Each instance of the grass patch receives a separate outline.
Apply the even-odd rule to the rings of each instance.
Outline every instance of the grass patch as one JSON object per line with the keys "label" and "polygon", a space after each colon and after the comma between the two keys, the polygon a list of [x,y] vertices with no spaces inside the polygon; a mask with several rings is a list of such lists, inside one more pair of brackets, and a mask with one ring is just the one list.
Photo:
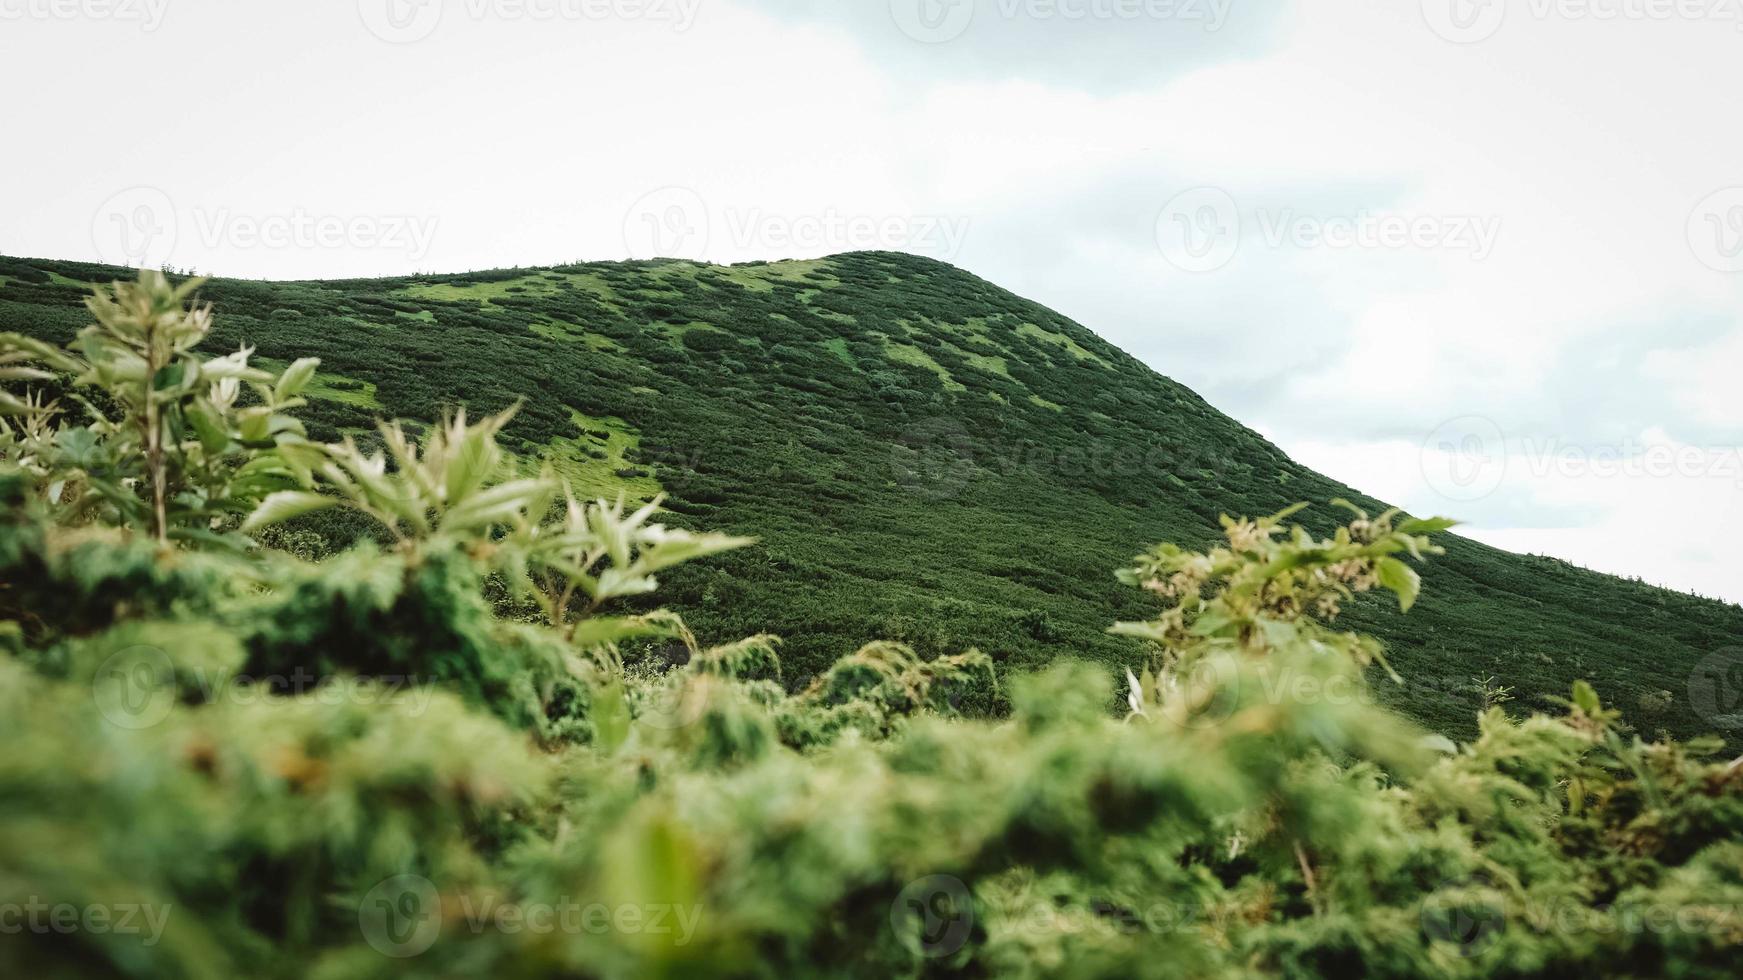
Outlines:
{"label": "grass patch", "polygon": [[[374,411],[382,411],[384,407],[377,398],[377,387],[376,383],[346,376],[342,374],[318,371],[303,392],[306,398],[343,404]],[[251,359],[257,366],[276,373],[288,366],[288,362],[257,356]]]}
{"label": "grass patch", "polygon": [[1015,329],[1018,334],[1058,346],[1066,350],[1079,360],[1092,362],[1104,367],[1110,366],[1104,359],[1079,345],[1075,340],[1062,334],[1052,332],[1032,323],[1024,323]]}
{"label": "grass patch", "polygon": [[577,433],[574,437],[558,437],[534,453],[534,459],[549,466],[569,484],[578,498],[615,500],[620,492],[633,501],[645,502],[662,493],[658,478],[628,458],[640,445],[640,435],[620,418],[596,418],[571,410]]}
{"label": "grass patch", "polygon": [[846,341],[841,338],[834,338],[824,342],[823,346],[827,350],[845,365],[858,371],[858,365],[848,349]]}
{"label": "grass patch", "polygon": [[966,390],[966,386],[956,381],[947,369],[919,347],[896,342],[884,337],[884,349],[887,357],[894,362],[920,367],[932,372],[938,376],[947,390],[959,391]]}

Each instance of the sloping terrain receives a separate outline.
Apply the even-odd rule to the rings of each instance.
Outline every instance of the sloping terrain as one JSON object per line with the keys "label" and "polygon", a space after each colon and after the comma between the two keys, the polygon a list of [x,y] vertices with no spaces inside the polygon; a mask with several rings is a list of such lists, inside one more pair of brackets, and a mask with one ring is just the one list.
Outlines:
{"label": "sloping terrain", "polygon": [[[1128,664],[1141,656],[1133,642],[1105,634],[1112,621],[1147,617],[1152,604],[1115,582],[1110,571],[1155,540],[1202,546],[1217,534],[1218,514],[1268,514],[1300,500],[1317,502],[1321,529],[1336,516],[1322,504],[1337,495],[1381,506],[1293,462],[1259,436],[1065,317],[942,263],[899,254],[858,253],[821,260],[721,267],[674,261],[594,264],[419,278],[277,283],[215,279],[202,292],[219,311],[212,350],[249,343],[268,359],[323,358],[309,417],[315,438],[367,433],[378,416],[426,419],[455,403],[486,412],[528,399],[506,436],[524,455],[544,457],[586,493],[666,494],[678,521],[761,538],[761,545],[673,576],[663,594],[706,639],[767,631],[784,635],[788,683],[797,685],[869,639],[903,640],[930,654],[979,646],[1010,672],[1069,655]],[[1468,734],[1481,701],[1476,679],[1491,676],[1530,708],[1584,677],[1641,726],[1688,736],[1714,727],[1689,707],[1688,676],[1703,656],[1743,639],[1743,610],[1449,537],[1449,554],[1426,569],[1423,599],[1408,618],[1359,602],[1346,621],[1383,639],[1407,686],[1377,685],[1384,700],[1443,732]],[[129,275],[121,269],[64,262],[0,259],[0,327],[65,342],[83,323],[88,284]],[[308,525],[334,538],[351,532],[331,520]]]}

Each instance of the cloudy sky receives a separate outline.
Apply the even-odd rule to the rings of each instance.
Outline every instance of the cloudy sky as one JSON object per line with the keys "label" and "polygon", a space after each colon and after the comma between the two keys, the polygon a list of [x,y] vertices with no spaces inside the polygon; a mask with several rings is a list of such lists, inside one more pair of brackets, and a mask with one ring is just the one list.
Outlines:
{"label": "cloudy sky", "polygon": [[171,265],[226,275],[287,278],[440,271],[668,254],[726,262],[888,247],[937,256],[1063,311],[1269,436],[1302,462],[1413,509],[1466,518],[1473,537],[1743,601],[1743,383],[1743,134],[1734,105],[1743,85],[1743,0],[610,0],[0,0],[0,83],[8,92],[0,185],[0,253]]}

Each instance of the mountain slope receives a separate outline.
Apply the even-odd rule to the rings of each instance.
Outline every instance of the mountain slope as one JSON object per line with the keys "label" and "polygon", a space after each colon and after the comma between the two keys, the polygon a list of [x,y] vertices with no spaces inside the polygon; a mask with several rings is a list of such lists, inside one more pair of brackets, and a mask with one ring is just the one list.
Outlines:
{"label": "mountain slope", "polygon": [[[203,292],[219,311],[214,348],[251,343],[268,359],[323,358],[310,430],[318,438],[368,430],[377,415],[429,418],[453,403],[488,412],[528,397],[506,436],[592,492],[666,493],[680,521],[761,537],[761,546],[673,577],[666,592],[705,639],[768,631],[785,635],[789,683],[798,683],[871,638],[905,640],[930,653],[978,646],[1014,670],[1066,655],[1134,663],[1140,651],[1104,627],[1151,611],[1144,596],[1115,584],[1110,570],[1155,540],[1201,545],[1216,535],[1219,513],[1271,513],[1291,503],[1360,495],[1292,462],[1265,440],[1068,319],[950,266],[901,254],[860,253],[813,261],[719,267],[680,262],[606,263],[421,278],[281,283],[214,279]],[[1713,728],[1689,706],[1688,676],[1703,656],[1743,638],[1743,610],[1450,538],[1448,555],[1426,569],[1424,599],[1407,619],[1375,602],[1357,603],[1348,621],[1383,638],[1408,686],[1377,685],[1383,699],[1442,731],[1468,734],[1481,701],[1473,680],[1492,675],[1530,706],[1585,676],[1641,725],[1687,735]],[[0,259],[0,327],[63,341],[81,326],[88,283],[125,276],[123,270],[71,263]]]}

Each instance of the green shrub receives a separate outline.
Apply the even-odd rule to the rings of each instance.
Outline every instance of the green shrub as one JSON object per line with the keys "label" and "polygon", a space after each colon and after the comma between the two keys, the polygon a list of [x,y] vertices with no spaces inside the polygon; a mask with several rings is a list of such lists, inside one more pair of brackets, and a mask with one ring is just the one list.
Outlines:
{"label": "green shrub", "polygon": [[[1121,574],[1163,604],[1151,618],[1114,627],[1150,645],[1150,662],[1118,680],[1097,664],[1070,662],[1000,680],[984,653],[931,657],[894,643],[872,643],[808,680],[786,677],[770,636],[705,649],[678,618],[651,605],[662,573],[694,559],[731,563],[746,540],[656,525],[657,504],[583,503],[497,446],[508,413],[471,423],[455,413],[415,438],[397,423],[380,428],[380,451],[309,441],[287,420],[254,439],[246,427],[295,409],[285,377],[251,380],[258,403],[224,402],[190,343],[174,345],[149,386],[36,342],[4,339],[8,380],[86,389],[79,407],[109,420],[73,423],[30,392],[8,393],[0,442],[0,739],[0,970],[10,976],[1120,976],[1734,976],[1743,924],[1743,765],[1712,760],[1719,743],[1644,743],[1582,682],[1559,715],[1511,718],[1494,705],[1462,746],[1376,706],[1367,683],[1391,684],[1379,643],[1335,626],[1358,593],[1387,590],[1409,609],[1444,521],[1361,514],[1322,537],[1275,517],[1224,521],[1224,542],[1203,552],[1162,545]],[[381,537],[315,563],[249,538],[301,515],[344,511],[379,526]],[[151,321],[189,325],[180,290],[149,274],[97,307],[119,337]],[[633,652],[651,641],[674,645],[674,667]],[[1032,633],[1054,628],[1043,615],[1006,624]]]}

